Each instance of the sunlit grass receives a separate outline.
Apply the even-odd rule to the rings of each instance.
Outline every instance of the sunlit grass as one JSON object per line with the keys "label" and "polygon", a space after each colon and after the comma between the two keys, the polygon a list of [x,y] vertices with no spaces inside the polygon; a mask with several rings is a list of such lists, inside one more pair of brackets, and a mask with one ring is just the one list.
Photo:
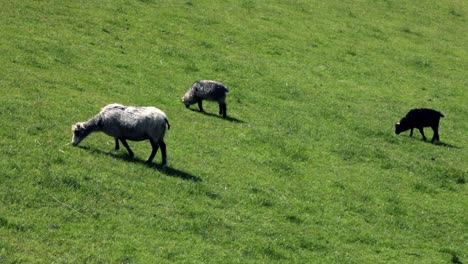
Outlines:
{"label": "sunlit grass", "polygon": [[[466,18],[468,6],[461,2],[357,1],[353,2],[277,1],[128,1],[91,2],[23,1],[0,4],[0,62],[0,154],[0,263],[153,263],[157,262],[226,263],[288,262],[309,263],[400,263],[449,262],[455,257],[466,262],[467,154],[467,51]],[[115,102],[130,105],[153,105],[166,112],[171,123],[166,139],[168,150],[168,167],[161,167],[159,152],[150,166],[144,163],[151,151],[150,142],[130,142],[136,158],[130,159],[125,150],[113,151],[113,138],[99,133],[92,134],[77,147],[71,147],[71,124],[92,118],[104,105]],[[216,103],[205,103],[206,114],[186,109],[179,99],[191,83],[199,79],[216,79],[231,88],[227,98],[228,119],[218,117]],[[417,131],[411,139],[408,133],[394,135],[394,123],[414,107],[435,108],[447,116],[441,120],[439,145],[423,142]]]}

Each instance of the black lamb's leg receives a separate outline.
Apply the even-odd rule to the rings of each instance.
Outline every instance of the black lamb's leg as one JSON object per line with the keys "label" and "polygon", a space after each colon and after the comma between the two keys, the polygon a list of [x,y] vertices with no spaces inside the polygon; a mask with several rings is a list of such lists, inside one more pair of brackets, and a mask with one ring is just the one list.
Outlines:
{"label": "black lamb's leg", "polygon": [[411,128],[410,133],[410,137],[414,136],[413,135],[413,128]]}
{"label": "black lamb's leg", "polygon": [[428,140],[427,139],[424,134],[423,129],[421,126],[420,128],[418,128],[422,136],[424,141]]}
{"label": "black lamb's leg", "polygon": [[147,161],[145,162],[148,164],[150,164],[153,160],[158,150],[159,146],[157,143],[156,143],[151,139],[149,139],[152,146],[152,152]]}
{"label": "black lamb's leg", "polygon": [[129,154],[129,155],[132,159],[134,157],[134,153],[133,152],[130,148],[126,140],[127,139],[120,139],[122,143],[127,150]]}
{"label": "black lamb's leg", "polygon": [[199,100],[197,101],[200,112],[204,112],[204,110],[202,104],[202,100]]}
{"label": "black lamb's leg", "polygon": [[116,151],[120,149],[119,142],[118,138],[115,138],[115,149]]}
{"label": "black lamb's leg", "polygon": [[432,127],[432,128],[434,132],[433,138],[432,138],[431,142],[433,142],[437,140],[438,142],[439,140],[438,128],[439,127],[436,126]]}
{"label": "black lamb's leg", "polygon": [[167,164],[167,160],[166,145],[164,141],[162,140],[159,141],[159,146],[161,147],[162,159],[162,165],[166,165]]}

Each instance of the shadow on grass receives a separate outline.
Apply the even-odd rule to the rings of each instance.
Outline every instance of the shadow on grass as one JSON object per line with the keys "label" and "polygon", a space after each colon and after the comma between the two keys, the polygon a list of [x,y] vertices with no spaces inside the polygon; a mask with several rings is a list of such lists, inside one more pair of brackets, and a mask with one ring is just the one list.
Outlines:
{"label": "shadow on grass", "polygon": [[[433,143],[434,145],[450,148],[461,149],[461,147],[457,146],[447,143],[439,141],[437,141]],[[430,143],[430,141],[426,141],[429,143]]]}
{"label": "shadow on grass", "polygon": [[245,123],[245,121],[238,119],[234,117],[226,116],[225,118],[220,115],[215,114],[206,112],[200,112],[199,110],[195,109],[189,108],[191,111],[206,115],[207,116],[209,116],[219,118],[230,122],[241,123]]}
{"label": "shadow on grass", "polygon": [[164,166],[160,164],[155,163],[156,157],[151,164],[146,164],[146,160],[142,160],[138,158],[131,158],[128,154],[124,155],[116,154],[118,153],[108,152],[95,148],[91,148],[87,146],[77,146],[80,148],[97,154],[110,156],[129,162],[143,164],[151,168],[155,169],[161,173],[171,177],[176,177],[185,180],[189,180],[195,182],[199,182],[203,180],[199,177],[169,166]]}
{"label": "shadow on grass", "polygon": [[[180,170],[168,166],[164,166],[160,164],[155,164],[153,163],[147,166],[150,166],[148,167],[155,168],[160,172],[168,176],[175,177],[185,180],[189,180],[195,182],[201,182],[202,180],[201,178]],[[145,165],[147,163],[143,161],[142,161]]]}
{"label": "shadow on grass", "polygon": [[414,137],[412,137],[408,136],[408,138],[415,140],[420,140],[426,143],[432,144],[438,146],[450,148],[461,149],[461,147],[450,144],[445,142],[439,141],[431,142],[431,140],[427,140],[425,141],[421,139]]}

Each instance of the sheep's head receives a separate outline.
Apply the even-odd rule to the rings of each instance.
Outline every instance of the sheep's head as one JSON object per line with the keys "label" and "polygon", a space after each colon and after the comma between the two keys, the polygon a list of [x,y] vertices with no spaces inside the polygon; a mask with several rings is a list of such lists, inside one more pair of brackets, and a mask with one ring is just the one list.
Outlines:
{"label": "sheep's head", "polygon": [[402,132],[400,126],[401,126],[399,122],[395,124],[395,132],[397,135],[401,133]]}
{"label": "sheep's head", "polygon": [[189,91],[187,91],[181,99],[181,100],[187,108],[191,105],[197,102],[196,98],[194,94],[190,89]]}
{"label": "sheep's head", "polygon": [[407,120],[405,119],[407,118],[404,118],[399,121],[401,122],[396,123],[395,128],[395,132],[397,135],[409,129]]}
{"label": "sheep's head", "polygon": [[75,146],[79,144],[84,138],[86,135],[85,130],[86,132],[85,127],[83,123],[78,123],[74,125],[72,125],[72,131],[73,135],[72,140],[72,144]]}

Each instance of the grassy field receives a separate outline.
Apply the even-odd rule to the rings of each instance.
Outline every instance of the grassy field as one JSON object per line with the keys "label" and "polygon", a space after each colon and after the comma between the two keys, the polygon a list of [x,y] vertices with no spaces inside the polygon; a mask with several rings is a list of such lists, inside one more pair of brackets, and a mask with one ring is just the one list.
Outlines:
{"label": "grassy field", "polygon": [[[2,1],[0,5],[0,204],[0,263],[432,263],[468,263],[468,151],[468,34],[468,2],[460,0],[436,1],[379,0],[331,1],[208,1],[104,0],[100,1]],[[166,112],[172,125],[167,134],[168,166],[162,168],[160,152],[151,166],[144,164],[151,151],[150,142],[129,142],[137,157],[130,159],[125,150],[113,151],[113,139],[101,133],[92,134],[77,147],[71,146],[71,124],[92,118],[104,105],[115,102],[130,105],[152,105]],[[179,99],[193,81],[200,79],[216,79],[231,88],[227,98],[228,119],[218,117],[216,103],[205,103],[206,114],[186,109]],[[430,107],[442,112],[439,144],[424,142],[417,130],[411,139],[408,132],[395,136],[393,125],[413,107]],[[426,129],[426,137],[432,138],[432,129]]]}

